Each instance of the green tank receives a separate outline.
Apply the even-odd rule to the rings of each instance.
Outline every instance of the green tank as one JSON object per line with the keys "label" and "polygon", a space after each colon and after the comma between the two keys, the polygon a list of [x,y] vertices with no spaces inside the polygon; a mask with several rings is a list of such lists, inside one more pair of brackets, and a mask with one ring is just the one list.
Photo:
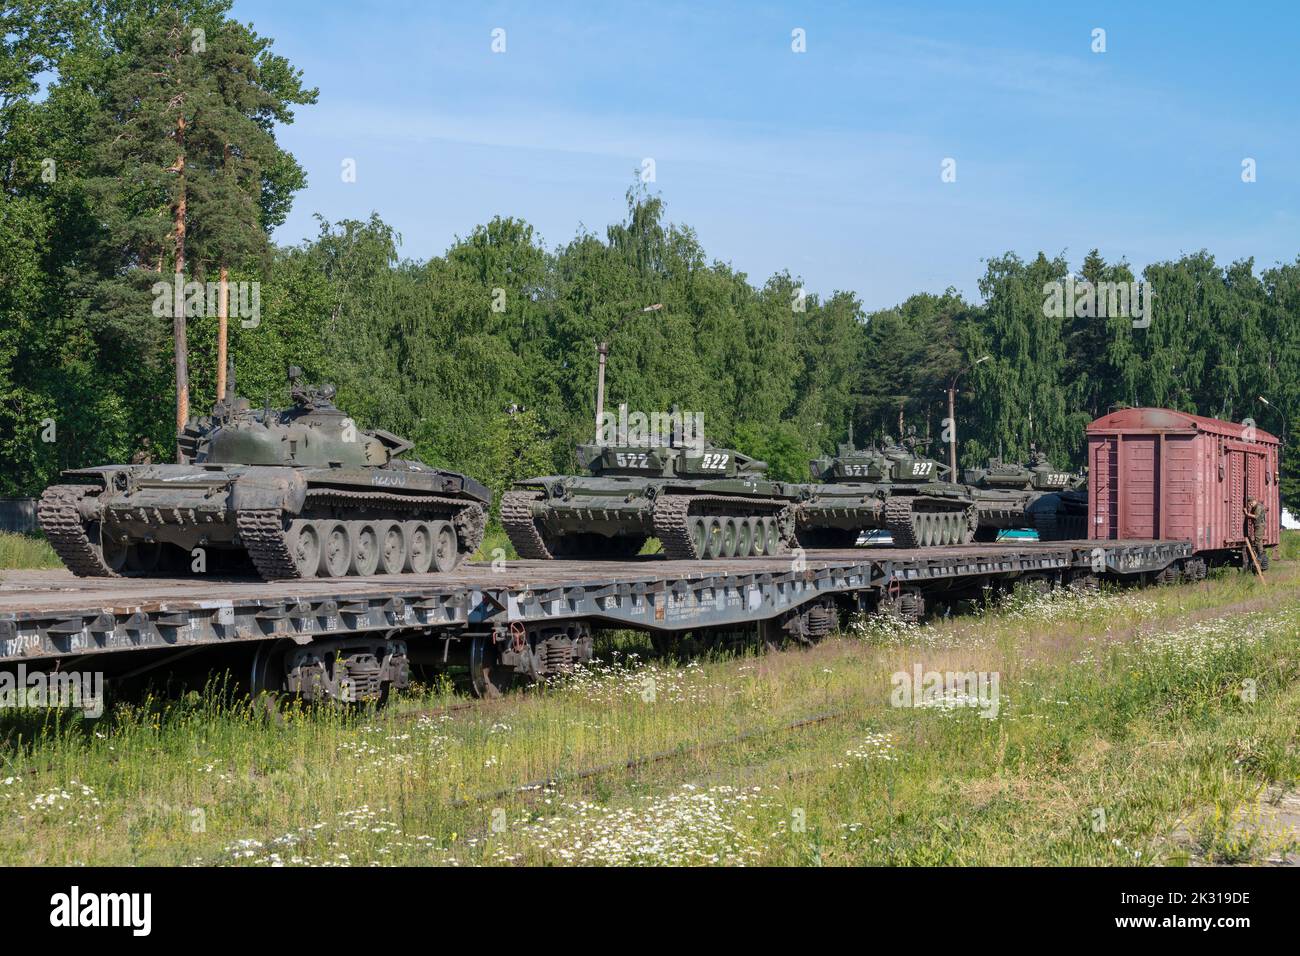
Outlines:
{"label": "green tank", "polygon": [[863,530],[888,530],[896,546],[908,548],[964,544],[972,541],[975,525],[975,507],[968,489],[947,480],[948,467],[920,453],[914,438],[905,445],[890,442],[887,437],[881,447],[859,449],[850,444],[840,445],[835,456],[812,460],[810,468],[815,484],[808,485],[797,511],[797,533],[800,544],[808,548],[851,548]]}
{"label": "green tank", "polygon": [[334,403],[334,386],[306,387],[296,366],[289,370],[293,407],[286,410],[254,409],[231,388],[209,416],[190,420],[180,439],[180,464],[154,464],[141,455],[131,465],[109,465],[63,472],[76,483],[48,487],[38,504],[38,519],[52,546],[69,569],[81,576],[140,575],[252,567],[266,579],[449,571],[481,544],[491,492],[471,478],[403,457],[412,443],[382,430],[362,431]]}
{"label": "green tank", "polygon": [[1042,540],[1057,540],[1082,536],[1086,531],[1085,525],[1087,502],[1083,476],[1054,466],[1044,453],[1034,450],[1026,463],[1004,462],[999,458],[992,458],[985,467],[968,469],[964,475],[965,484],[971,487],[978,513],[977,541],[995,541],[1000,531],[1034,527]]}
{"label": "green tank", "polygon": [[588,474],[577,476],[546,476],[519,482],[501,497],[501,522],[520,557],[536,559],[620,559],[635,556],[650,537],[658,538],[667,557],[687,560],[787,553],[794,542],[794,508],[798,487],[765,478],[766,463],[729,449],[707,445],[692,449],[671,443],[654,446],[581,445],[578,450],[579,462]]}

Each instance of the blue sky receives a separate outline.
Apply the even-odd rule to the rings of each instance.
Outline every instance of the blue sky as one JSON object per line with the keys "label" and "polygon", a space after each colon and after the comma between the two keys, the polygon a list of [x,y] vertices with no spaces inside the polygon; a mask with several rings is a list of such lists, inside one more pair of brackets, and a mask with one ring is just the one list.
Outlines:
{"label": "blue sky", "polygon": [[[786,267],[816,293],[853,289],[868,308],[892,305],[914,292],[955,287],[974,298],[984,259],[1004,252],[1065,254],[1076,267],[1090,247],[1138,266],[1206,248],[1222,262],[1253,255],[1259,267],[1300,256],[1300,5],[1268,4],[985,3],[851,4],[334,2],[330,0],[235,0],[233,14],[269,36],[321,94],[279,137],[308,170],[309,184],[276,239],[288,244],[315,235],[314,213],[334,220],[377,213],[402,234],[404,255],[427,259],[496,214],[525,218],[552,247],[622,217],[625,193],[648,156],[671,220],[693,226],[709,256],[730,262],[757,284]],[[1257,182],[1242,183],[1242,160],[1256,160]],[[956,183],[940,181],[944,159],[956,159]],[[791,31],[805,30],[807,52],[791,52]],[[343,159],[356,159],[357,182],[342,182]],[[1106,53],[1092,53],[1093,29],[1105,29]],[[495,28],[505,29],[506,53],[490,50]]]}

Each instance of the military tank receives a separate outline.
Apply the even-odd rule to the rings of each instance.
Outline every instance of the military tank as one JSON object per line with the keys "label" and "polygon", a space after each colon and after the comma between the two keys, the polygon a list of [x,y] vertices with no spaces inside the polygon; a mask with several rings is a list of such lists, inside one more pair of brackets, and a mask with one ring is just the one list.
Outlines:
{"label": "military tank", "polygon": [[862,449],[841,443],[835,456],[810,461],[811,478],[817,483],[805,486],[807,492],[797,509],[797,533],[800,544],[808,548],[852,548],[862,530],[888,529],[896,546],[912,548],[970,543],[975,529],[975,505],[968,489],[947,480],[948,467],[920,453],[915,438],[902,445],[886,438],[881,446]]}
{"label": "military tank", "polygon": [[669,440],[667,444],[642,446],[592,444],[578,446],[579,462],[588,474],[577,476],[549,476],[520,481],[501,497],[501,520],[520,557],[538,559],[625,559],[637,554],[650,536],[657,537],[668,558],[689,560],[787,553],[794,542],[794,505],[799,490],[794,486],[765,478],[766,463],[735,451],[706,444],[691,449]]}
{"label": "military tank", "polygon": [[962,478],[972,490],[978,513],[977,541],[988,542],[996,540],[1000,531],[1021,528],[1035,528],[1041,540],[1059,540],[1086,535],[1087,497],[1083,490],[1084,476],[1054,466],[1044,453],[1032,449],[1030,459],[1024,463],[1004,462],[999,458],[991,458],[986,466],[967,470]]}
{"label": "military tank", "polygon": [[38,521],[65,566],[80,576],[143,575],[252,565],[264,579],[300,578],[449,571],[481,544],[491,492],[470,477],[432,467],[405,455],[412,443],[383,430],[361,431],[334,403],[334,386],[307,387],[301,383],[301,369],[289,369],[293,407],[286,410],[255,409],[231,387],[209,416],[190,420],[179,439],[180,464],[153,464],[146,458],[129,465],[109,465],[63,472],[73,483],[48,487],[38,505]]}

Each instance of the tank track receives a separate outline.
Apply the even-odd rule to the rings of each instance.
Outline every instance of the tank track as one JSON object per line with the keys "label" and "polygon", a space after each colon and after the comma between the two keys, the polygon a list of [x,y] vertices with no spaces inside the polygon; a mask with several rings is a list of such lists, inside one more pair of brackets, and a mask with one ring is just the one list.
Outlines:
{"label": "tank track", "polygon": [[[237,512],[236,519],[242,544],[260,575],[267,580],[300,578],[293,561],[284,521],[285,514],[279,509],[247,509]],[[485,509],[477,503],[441,496],[406,496],[380,492],[350,492],[327,489],[313,489],[307,495],[309,501],[347,506],[377,502],[412,505],[443,504],[456,509],[453,519],[458,539],[458,550],[463,554],[472,554],[481,543],[486,525]]]}
{"label": "tank track", "polygon": [[1040,541],[1074,540],[1086,538],[1087,532],[1086,519],[1082,516],[1043,511],[1033,515],[1033,526],[1038,533]]}
{"label": "tank track", "polygon": [[694,499],[690,496],[667,496],[656,499],[652,520],[654,532],[668,558],[678,560],[697,560],[701,557],[689,535],[688,514],[691,503]]}
{"label": "tank track", "polygon": [[294,565],[283,526],[283,512],[279,509],[245,509],[237,512],[236,519],[241,541],[252,562],[263,579],[269,580],[297,578],[301,576]]}
{"label": "tank track", "polygon": [[889,530],[895,547],[910,548],[918,547],[913,520],[913,502],[910,496],[897,496],[887,499],[883,512],[884,525]]}
{"label": "tank track", "polygon": [[[886,501],[883,512],[883,523],[890,532],[895,547],[912,548],[921,547],[917,538],[914,517],[915,496],[893,496]],[[962,536],[962,540],[952,543],[957,545],[971,543],[978,521],[978,512],[975,505],[971,504],[965,509],[966,531]]]}
{"label": "tank track", "polygon": [[751,499],[719,495],[712,496],[666,495],[656,499],[652,518],[654,534],[660,541],[664,552],[668,558],[676,560],[700,560],[701,556],[696,549],[690,535],[688,518],[691,506],[702,503],[735,504],[767,504],[779,506],[775,516],[781,529],[780,542],[781,553],[788,553],[795,523],[793,503],[777,499]]}
{"label": "tank track", "polygon": [[553,557],[536,525],[531,512],[531,504],[540,499],[540,493],[527,491],[512,490],[504,493],[501,499],[500,514],[503,527],[520,558],[545,560]]}
{"label": "tank track", "polygon": [[62,562],[76,575],[86,577],[115,577],[119,576],[103,559],[101,552],[90,540],[79,513],[78,504],[97,488],[85,485],[55,485],[46,489],[37,506],[37,518],[43,532]]}

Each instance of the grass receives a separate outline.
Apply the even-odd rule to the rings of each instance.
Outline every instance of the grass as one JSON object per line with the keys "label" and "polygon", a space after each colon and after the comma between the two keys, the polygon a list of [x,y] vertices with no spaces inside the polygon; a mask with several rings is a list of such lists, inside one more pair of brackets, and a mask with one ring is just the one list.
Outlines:
{"label": "grass", "polygon": [[43,537],[6,532],[0,532],[0,570],[57,568],[62,566],[56,554]]}
{"label": "grass", "polygon": [[[0,773],[0,864],[763,864],[824,865],[1257,863],[1294,852],[1295,832],[1266,832],[1249,821],[1267,810],[1265,795],[1293,790],[1300,776],[1296,729],[1300,724],[1300,564],[1278,562],[1265,585],[1243,574],[1220,574],[1201,584],[1123,592],[1018,594],[994,611],[922,626],[868,618],[812,649],[681,662],[651,659],[645,639],[625,631],[604,641],[605,661],[565,681],[461,709],[449,685],[423,688],[381,710],[289,709],[277,718],[212,686],[204,695],[117,705],[100,722],[53,713],[12,713],[0,723],[6,741]],[[995,718],[951,696],[917,707],[891,707],[892,674],[926,671],[997,674],[1000,694]]]}
{"label": "grass", "polygon": [[1300,530],[1285,530],[1281,532],[1280,542],[1276,554],[1277,560],[1295,560],[1300,559]]}

